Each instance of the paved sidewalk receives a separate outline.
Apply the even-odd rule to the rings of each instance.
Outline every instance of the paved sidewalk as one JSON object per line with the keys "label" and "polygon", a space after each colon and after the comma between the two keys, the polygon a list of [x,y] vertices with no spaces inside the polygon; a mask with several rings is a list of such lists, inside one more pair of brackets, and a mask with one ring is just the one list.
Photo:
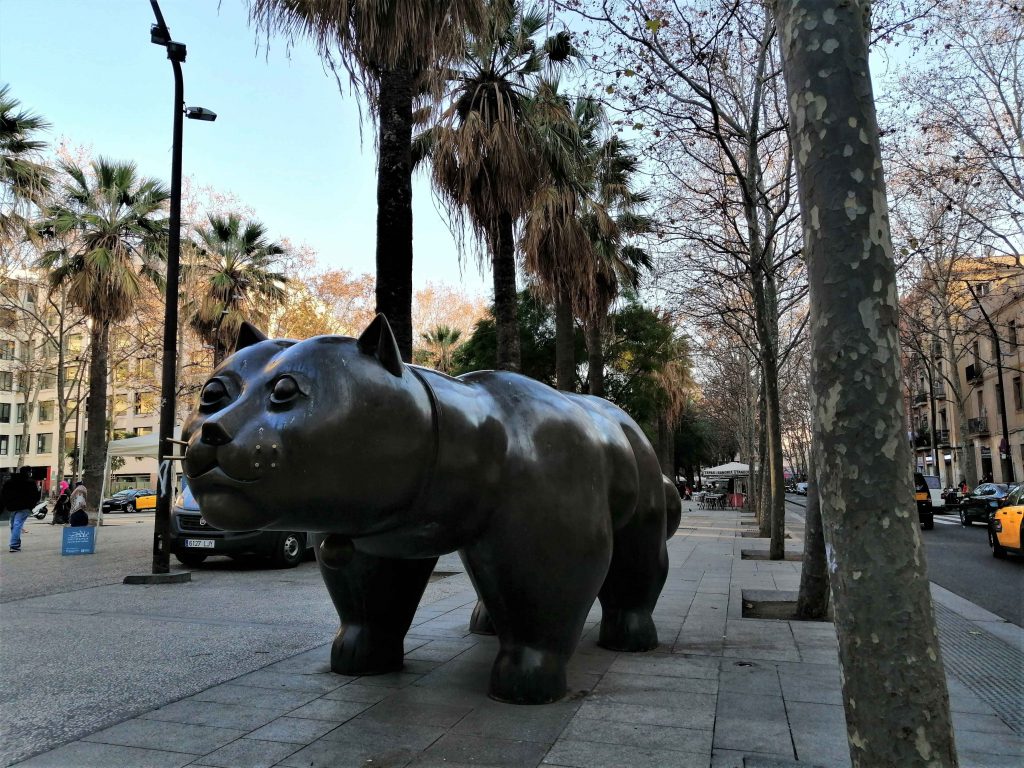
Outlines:
{"label": "paved sidewalk", "polygon": [[[598,608],[593,611],[569,673],[570,695],[558,704],[534,707],[503,705],[487,699],[486,689],[497,640],[468,634],[467,627],[475,596],[463,574],[436,583],[458,588],[428,592],[407,639],[407,665],[402,673],[353,679],[329,673],[326,644],[169,703],[18,764],[27,767],[119,766],[257,768],[273,766],[340,768],[344,766],[517,766],[764,768],[789,765],[849,766],[834,630],[830,624],[743,619],[743,590],[796,590],[800,563],[744,559],[741,550],[767,550],[767,541],[741,536],[750,529],[746,515],[730,511],[698,511],[687,503],[679,532],[670,542],[671,571],[655,615],[662,644],[656,651],[640,654],[613,653],[596,647]],[[937,587],[934,598],[947,669],[961,766],[1024,766],[1024,734],[1020,733],[1024,666],[1024,631]],[[793,507],[787,549],[799,553],[803,527]],[[303,582],[301,600],[309,602],[311,585]],[[25,712],[20,727],[31,730],[31,713]]]}

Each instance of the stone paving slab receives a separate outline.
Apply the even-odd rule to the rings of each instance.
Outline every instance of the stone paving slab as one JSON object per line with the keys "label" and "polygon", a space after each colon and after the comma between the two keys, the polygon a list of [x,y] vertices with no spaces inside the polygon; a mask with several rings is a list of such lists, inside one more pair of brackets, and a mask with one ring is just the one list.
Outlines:
{"label": "stone paving slab", "polygon": [[[407,664],[402,672],[372,677],[344,677],[329,672],[329,642],[162,706],[21,763],[32,768],[90,766],[175,768],[186,765],[213,768],[336,768],[373,765],[459,768],[463,766],[562,766],[569,768],[696,766],[703,768],[788,768],[794,765],[845,768],[849,763],[834,629],[827,623],[741,619],[740,608],[742,590],[795,590],[800,568],[791,562],[741,561],[740,515],[733,511],[696,511],[688,504],[681,531],[670,540],[670,574],[655,616],[662,644],[655,651],[639,654],[616,654],[595,645],[599,607],[593,609],[568,674],[570,694],[562,701],[548,706],[518,707],[494,702],[485,696],[497,638],[470,635],[467,624],[476,598],[462,573],[440,599],[420,607],[406,642]],[[979,682],[968,665],[964,680],[950,673],[950,693],[962,766],[1024,765],[1024,743],[1012,727],[1017,720],[978,692]],[[972,631],[993,622],[982,611],[966,608],[959,615],[955,599],[942,603],[956,617],[944,623],[956,630],[971,621]],[[1004,627],[982,640],[1002,643],[1013,632]],[[445,566],[455,571],[460,563],[449,559]]]}

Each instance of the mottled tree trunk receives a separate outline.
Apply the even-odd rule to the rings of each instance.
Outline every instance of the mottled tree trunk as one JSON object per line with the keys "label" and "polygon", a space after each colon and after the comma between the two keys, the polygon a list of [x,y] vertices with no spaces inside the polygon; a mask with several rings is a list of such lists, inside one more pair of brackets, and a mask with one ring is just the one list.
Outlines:
{"label": "mottled tree trunk", "polygon": [[913,496],[910,447],[904,431],[896,281],[876,119],[868,63],[869,2],[865,0],[774,0],[789,99],[791,140],[795,156],[810,290],[811,370],[815,465],[820,497],[842,671],[844,705],[853,767],[957,765],[948,698]]}
{"label": "mottled tree trunk", "polygon": [[758,488],[758,536],[764,538],[769,538],[771,534],[771,496],[769,484],[769,464],[767,458],[767,430],[766,403],[764,395],[764,379],[762,374],[759,387],[758,408],[758,449],[757,466]]}
{"label": "mottled tree trunk", "polygon": [[90,330],[90,357],[87,420],[83,477],[87,490],[87,504],[90,509],[98,509],[100,500],[106,459],[107,438],[106,421],[109,326],[106,322],[94,321]]}
{"label": "mottled tree trunk", "polygon": [[585,327],[586,343],[588,355],[588,388],[589,394],[604,397],[604,379],[603,375],[604,363],[601,326],[599,321],[592,319],[586,322]]}
{"label": "mottled tree trunk", "polygon": [[402,359],[408,362],[412,360],[412,304],[413,226],[411,174],[412,170],[411,145],[412,129],[413,75],[407,69],[384,70],[380,75],[378,159],[376,255],[376,311],[385,315],[394,333]]}
{"label": "mottled tree trunk", "polygon": [[517,312],[516,267],[514,245],[514,224],[512,216],[506,212],[499,216],[491,234],[493,287],[497,341],[497,352],[496,369],[501,370],[520,371],[521,365],[519,331]]}
{"label": "mottled tree trunk", "polygon": [[808,467],[808,484],[806,501],[803,561],[795,616],[799,619],[822,619],[826,617],[830,598],[826,554],[817,481],[813,461]]}
{"label": "mottled tree trunk", "polygon": [[567,297],[562,296],[555,302],[555,332],[556,372],[556,386],[560,391],[575,392],[576,364],[574,355],[575,349],[574,319],[571,306]]}

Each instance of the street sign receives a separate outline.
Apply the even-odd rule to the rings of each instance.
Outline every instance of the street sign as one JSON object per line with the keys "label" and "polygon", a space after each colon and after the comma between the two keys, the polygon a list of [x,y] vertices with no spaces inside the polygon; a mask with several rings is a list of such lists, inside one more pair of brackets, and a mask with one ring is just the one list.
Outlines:
{"label": "street sign", "polygon": [[94,554],[96,541],[96,528],[91,526],[80,526],[76,527],[67,527],[63,529],[62,546],[61,555],[71,555]]}

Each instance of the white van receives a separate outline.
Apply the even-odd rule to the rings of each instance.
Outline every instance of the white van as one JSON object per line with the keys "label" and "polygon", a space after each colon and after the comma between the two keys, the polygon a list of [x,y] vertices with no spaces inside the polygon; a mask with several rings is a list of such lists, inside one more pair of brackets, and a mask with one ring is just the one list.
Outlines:
{"label": "white van", "polygon": [[928,487],[932,508],[935,510],[943,510],[945,506],[945,500],[943,496],[943,488],[939,477],[928,475],[922,475]]}

